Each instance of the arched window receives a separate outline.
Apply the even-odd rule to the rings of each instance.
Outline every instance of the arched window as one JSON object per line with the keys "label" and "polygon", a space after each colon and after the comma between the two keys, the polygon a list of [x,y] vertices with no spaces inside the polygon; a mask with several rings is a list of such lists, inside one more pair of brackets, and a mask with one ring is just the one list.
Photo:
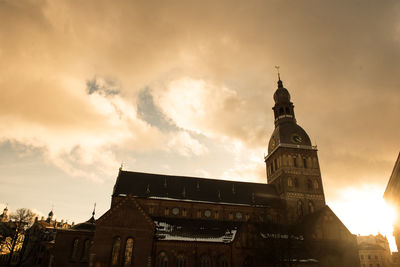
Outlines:
{"label": "arched window", "polygon": [[314,211],[314,204],[311,202],[313,201],[309,201],[308,203],[308,207],[309,213],[313,213]]}
{"label": "arched window", "polygon": [[290,116],[290,111],[289,107],[286,107],[285,111],[286,109],[286,114],[289,114]]}
{"label": "arched window", "polygon": [[121,238],[119,237],[115,237],[113,241],[111,255],[111,266],[114,267],[118,266],[119,258],[121,243]]}
{"label": "arched window", "polygon": [[303,158],[303,164],[304,168],[307,168],[307,162],[306,158]]}
{"label": "arched window", "polygon": [[52,253],[49,258],[49,262],[48,267],[53,267],[54,260],[54,256]]}
{"label": "arched window", "polygon": [[298,200],[297,205],[297,214],[299,217],[303,216],[304,212],[303,214],[303,204],[301,200]]}
{"label": "arched window", "polygon": [[90,240],[88,239],[87,238],[84,242],[84,243],[81,259],[83,261],[88,261],[89,257],[90,245]]}
{"label": "arched window", "polygon": [[293,165],[294,167],[298,167],[297,160],[297,158],[295,157],[293,157]]}
{"label": "arched window", "polygon": [[312,190],[313,187],[312,182],[310,179],[307,179],[307,188],[308,190]]}
{"label": "arched window", "polygon": [[200,259],[200,267],[210,267],[211,265],[211,261],[209,256],[205,255],[203,255]]}
{"label": "arched window", "polygon": [[284,109],[281,107],[279,110],[279,115],[283,115],[284,113]]}
{"label": "arched window", "polygon": [[79,242],[79,238],[75,238],[73,241],[72,245],[71,260],[75,261],[78,260],[78,254]]}
{"label": "arched window", "polygon": [[315,179],[313,183],[314,189],[318,189],[319,187],[318,181],[316,180]]}
{"label": "arched window", "polygon": [[222,256],[219,257],[217,261],[217,267],[228,267],[228,262],[226,257],[222,255]]}
{"label": "arched window", "polygon": [[289,177],[288,180],[288,185],[289,187],[293,187],[294,186],[293,179]]}
{"label": "arched window", "polygon": [[159,267],[168,267],[168,257],[166,253],[164,252],[160,252],[158,255],[156,262],[156,266]]}
{"label": "arched window", "polygon": [[296,178],[294,178],[293,183],[294,181],[294,185],[297,189],[298,185],[299,187],[298,183],[298,179]]}
{"label": "arched window", "polygon": [[181,254],[177,256],[176,265],[176,267],[185,267],[187,266],[187,262],[186,257],[182,254]]}
{"label": "arched window", "polygon": [[126,242],[125,248],[124,263],[124,267],[130,267],[132,266],[133,250],[133,238],[128,238]]}
{"label": "arched window", "polygon": [[254,267],[254,261],[253,257],[249,256],[247,256],[244,261],[243,263],[243,267]]}

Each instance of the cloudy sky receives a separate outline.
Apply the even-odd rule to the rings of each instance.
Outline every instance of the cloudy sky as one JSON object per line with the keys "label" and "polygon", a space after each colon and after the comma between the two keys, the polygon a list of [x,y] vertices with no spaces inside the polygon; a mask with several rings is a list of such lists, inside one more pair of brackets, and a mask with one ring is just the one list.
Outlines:
{"label": "cloudy sky", "polygon": [[292,97],[298,122],[308,133],[318,149],[327,202],[353,233],[379,232],[379,225],[365,229],[355,229],[351,215],[358,212],[358,218],[369,220],[377,211],[361,207],[367,199],[373,202],[381,197],[399,152],[400,78],[400,3],[396,1],[277,1],[110,1],[24,0],[2,0],[0,7],[0,209],[8,202],[10,210],[26,206],[45,216],[53,206],[57,218],[78,222],[88,219],[95,201],[98,217],[108,209],[113,185],[122,162],[126,170],[260,182],[266,182],[263,158],[273,127],[272,96],[277,87],[275,65],[281,65],[281,76]]}

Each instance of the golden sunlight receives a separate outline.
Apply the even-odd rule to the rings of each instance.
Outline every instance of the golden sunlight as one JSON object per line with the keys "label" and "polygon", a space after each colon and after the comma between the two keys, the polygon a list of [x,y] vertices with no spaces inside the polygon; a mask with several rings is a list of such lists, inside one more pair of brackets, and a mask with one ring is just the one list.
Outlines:
{"label": "golden sunlight", "polygon": [[382,235],[386,236],[389,242],[391,251],[397,251],[393,233],[393,222],[395,221],[396,217],[395,209],[385,202],[383,198],[383,187],[376,185],[365,185],[359,188],[351,187],[342,190],[338,198],[329,204],[333,210],[353,234],[366,235],[382,233]]}

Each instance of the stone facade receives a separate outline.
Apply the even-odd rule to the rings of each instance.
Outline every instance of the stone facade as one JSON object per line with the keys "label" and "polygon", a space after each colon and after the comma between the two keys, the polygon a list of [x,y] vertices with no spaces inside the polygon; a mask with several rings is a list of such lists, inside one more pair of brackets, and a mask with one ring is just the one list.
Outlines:
{"label": "stone facade", "polygon": [[361,267],[389,267],[393,266],[391,253],[390,252],[389,243],[386,237],[379,234],[375,236],[371,235],[367,236],[357,236],[357,240],[359,248],[359,252]]}

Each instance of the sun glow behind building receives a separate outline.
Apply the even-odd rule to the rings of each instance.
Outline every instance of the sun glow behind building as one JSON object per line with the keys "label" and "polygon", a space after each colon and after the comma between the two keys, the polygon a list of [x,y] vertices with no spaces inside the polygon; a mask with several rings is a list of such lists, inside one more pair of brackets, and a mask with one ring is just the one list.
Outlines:
{"label": "sun glow behind building", "polygon": [[389,242],[391,251],[397,251],[395,241],[393,235],[393,223],[395,220],[397,215],[394,208],[391,207],[383,198],[383,193],[382,188],[376,185],[364,185],[358,188],[352,187],[348,187],[342,190],[336,200],[329,204],[343,222],[353,234],[368,235],[372,234],[375,235],[379,233],[387,237]]}

